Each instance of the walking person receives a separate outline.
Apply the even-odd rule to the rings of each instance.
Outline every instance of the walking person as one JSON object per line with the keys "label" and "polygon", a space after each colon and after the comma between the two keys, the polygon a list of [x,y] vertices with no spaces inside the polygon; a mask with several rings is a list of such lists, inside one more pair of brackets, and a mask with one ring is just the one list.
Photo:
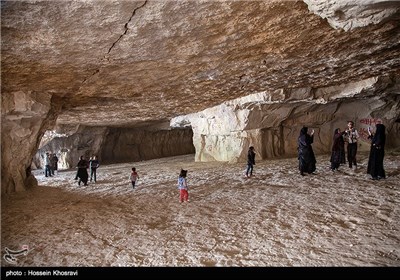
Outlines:
{"label": "walking person", "polygon": [[179,199],[181,203],[185,201],[188,202],[189,202],[189,198],[187,181],[186,176],[187,178],[187,170],[185,170],[181,169],[178,179],[178,188],[180,192],[180,196]]}
{"label": "walking person", "polygon": [[90,174],[90,181],[94,180],[95,183],[96,181],[96,177],[97,169],[99,166],[99,162],[97,158],[97,156],[93,156],[90,160],[89,162]]}
{"label": "walking person", "polygon": [[337,171],[340,165],[345,163],[345,155],[344,140],[343,136],[345,133],[345,131],[342,132],[339,128],[336,128],[334,132],[333,141],[331,152],[331,156],[330,160],[331,164],[331,170],[333,171]]}
{"label": "walking person", "polygon": [[357,130],[354,126],[354,122],[352,121],[348,121],[348,129],[346,129],[345,134],[345,140],[347,143],[347,158],[349,166],[351,169],[354,165],[354,169],[358,168],[357,167],[357,162],[356,158],[357,152],[357,141],[359,137],[359,134]]}
{"label": "walking person", "polygon": [[248,150],[247,159],[247,167],[246,172],[245,174],[247,178],[249,178],[251,177],[253,173],[253,169],[255,164],[255,154],[254,147],[252,146],[250,146]]}
{"label": "walking person", "polygon": [[369,174],[372,176],[371,180],[378,180],[387,178],[386,176],[383,164],[385,149],[386,136],[385,131],[385,126],[382,124],[376,124],[376,129],[375,133],[372,133],[370,128],[368,128],[369,137],[367,138],[371,139],[371,144],[369,157],[367,170],[367,174]]}
{"label": "walking person", "polygon": [[298,139],[298,150],[299,170],[301,175],[304,176],[305,174],[304,173],[312,174],[316,169],[316,160],[314,152],[312,147],[314,131],[313,128],[310,133],[309,135],[308,132],[308,127],[304,126],[301,130]]}
{"label": "walking person", "polygon": [[79,161],[77,165],[78,171],[77,170],[78,183],[79,187],[82,181],[86,187],[87,186],[88,178],[89,176],[87,171],[88,165],[88,161],[84,159],[84,156],[81,156]]}
{"label": "walking person", "polygon": [[133,189],[135,188],[136,183],[139,178],[139,176],[137,172],[136,173],[136,168],[134,167],[132,167],[132,172],[131,170],[130,178]]}

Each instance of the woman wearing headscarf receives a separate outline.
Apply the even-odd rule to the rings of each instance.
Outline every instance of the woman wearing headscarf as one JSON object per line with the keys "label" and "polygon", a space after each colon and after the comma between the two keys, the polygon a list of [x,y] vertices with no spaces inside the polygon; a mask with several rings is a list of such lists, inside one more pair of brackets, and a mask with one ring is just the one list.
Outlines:
{"label": "woman wearing headscarf", "polygon": [[303,127],[300,132],[300,134],[298,138],[298,151],[299,169],[301,176],[302,174],[303,177],[305,172],[310,174],[313,173],[316,169],[316,159],[312,147],[314,131],[313,129],[309,135],[308,132],[308,127]]}
{"label": "woman wearing headscarf", "polygon": [[370,152],[367,170],[367,174],[371,175],[373,180],[386,179],[385,172],[383,165],[385,143],[386,139],[385,130],[385,126],[382,124],[376,124],[376,132],[372,133],[370,128],[368,128],[369,137],[367,138],[371,139],[371,143]]}
{"label": "woman wearing headscarf", "polygon": [[340,165],[340,164],[345,163],[345,157],[344,140],[343,136],[346,132],[347,131],[340,132],[342,131],[338,128],[337,127],[334,131],[333,142],[330,161],[331,163],[331,170],[333,171],[337,171]]}
{"label": "woman wearing headscarf", "polygon": [[89,174],[88,176],[87,168],[89,167],[88,160],[87,162],[84,158],[84,156],[80,156],[80,159],[77,165],[78,170],[77,173],[77,177],[79,178],[78,185],[80,185],[82,181],[86,187],[87,185],[88,180]]}

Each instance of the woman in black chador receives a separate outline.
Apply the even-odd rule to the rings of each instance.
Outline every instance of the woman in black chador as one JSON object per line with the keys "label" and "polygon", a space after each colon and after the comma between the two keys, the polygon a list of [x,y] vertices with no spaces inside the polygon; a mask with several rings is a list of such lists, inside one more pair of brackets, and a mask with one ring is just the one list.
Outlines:
{"label": "woman in black chador", "polygon": [[309,135],[308,132],[308,127],[303,127],[300,132],[300,134],[298,138],[298,153],[299,167],[300,173],[303,177],[305,172],[310,174],[314,172],[316,169],[316,159],[312,147],[314,131],[313,129]]}
{"label": "woman in black chador", "polygon": [[369,137],[367,138],[371,139],[371,143],[370,152],[367,170],[367,174],[371,175],[373,180],[377,180],[386,178],[385,171],[383,166],[384,152],[386,136],[385,133],[385,126],[382,124],[376,124],[376,130],[375,134],[371,133],[370,127],[369,129],[368,127]]}
{"label": "woman in black chador", "polygon": [[337,171],[340,165],[345,163],[345,155],[344,140],[343,136],[346,132],[345,131],[341,132],[340,128],[336,128],[334,132],[332,149],[331,152],[331,156],[330,160],[331,164],[331,170],[333,171]]}
{"label": "woman in black chador", "polygon": [[77,173],[77,177],[79,178],[78,185],[80,185],[82,181],[86,187],[87,186],[88,178],[89,176],[87,171],[88,165],[88,161],[85,160],[83,156],[81,156],[79,161],[77,165],[78,170]]}

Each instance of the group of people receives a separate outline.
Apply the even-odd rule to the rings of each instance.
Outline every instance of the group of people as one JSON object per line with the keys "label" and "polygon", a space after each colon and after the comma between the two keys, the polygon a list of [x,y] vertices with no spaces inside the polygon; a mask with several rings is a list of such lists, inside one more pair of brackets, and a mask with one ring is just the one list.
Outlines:
{"label": "group of people", "polygon": [[333,143],[331,153],[331,160],[330,158],[331,166],[331,170],[335,172],[339,169],[340,164],[346,164],[345,155],[345,143],[347,143],[347,159],[350,170],[354,165],[354,169],[357,169],[357,162],[356,158],[357,152],[357,142],[359,138],[359,132],[355,129],[353,121],[348,121],[348,129],[341,131],[339,127],[334,130]]}
{"label": "group of people", "polygon": [[86,187],[88,185],[89,175],[88,171],[87,170],[89,167],[90,171],[90,181],[94,180],[95,183],[97,180],[97,168],[100,166],[99,161],[96,156],[91,156],[88,162],[84,157],[85,156],[80,156],[77,166],[78,169],[76,175],[75,180],[78,180],[78,185],[81,185],[82,182]]}
{"label": "group of people", "polygon": [[[337,171],[340,165],[346,163],[345,143],[347,143],[347,159],[349,168],[357,169],[357,161],[356,157],[357,153],[357,142],[359,138],[359,134],[352,121],[348,121],[347,128],[343,132],[340,128],[336,128],[334,131],[330,162],[331,162],[331,169],[333,172]],[[387,178],[385,172],[383,165],[385,141],[386,139],[385,126],[379,122],[376,126],[376,131],[372,132],[371,128],[368,128],[369,138],[371,142],[370,152],[368,161],[367,174],[371,174],[371,179],[376,180]],[[308,127],[303,127],[298,138],[298,149],[299,171],[303,177],[305,173],[312,174],[316,171],[316,160],[312,145],[314,138],[314,129],[308,134]]]}
{"label": "group of people", "polygon": [[[358,140],[360,136],[352,121],[348,121],[346,129],[342,131],[339,127],[334,130],[333,141],[330,160],[331,166],[330,168],[333,172],[338,171],[339,166],[346,163],[346,154],[345,145],[347,142],[347,160],[349,168],[356,170],[357,168],[357,154]],[[385,172],[383,165],[385,141],[386,139],[385,126],[379,122],[376,126],[376,130],[374,133],[369,127],[368,129],[369,137],[371,144],[370,153],[368,162],[367,173],[371,175],[371,179],[376,180],[387,178]],[[299,170],[301,175],[304,177],[305,173],[312,174],[316,171],[316,158],[312,146],[314,139],[314,128],[309,131],[308,127],[305,126],[300,129],[300,134],[298,138],[298,150]],[[250,146],[248,150],[247,159],[247,167],[244,175],[249,179],[253,174],[253,170],[255,163],[255,154],[254,147]]]}
{"label": "group of people", "polygon": [[[354,121],[349,121],[346,129],[342,131],[338,127],[334,131],[332,150],[330,161],[332,171],[337,171],[340,165],[346,163],[345,143],[347,143],[347,159],[349,168],[357,169],[357,142],[360,136],[354,125]],[[371,175],[373,180],[377,180],[386,178],[383,164],[385,140],[386,140],[385,131],[385,126],[382,124],[377,124],[375,134],[368,128],[369,138],[371,141],[371,146],[368,164],[367,173]],[[303,127],[298,138],[298,149],[299,171],[303,177],[305,173],[312,174],[316,171],[316,158],[312,146],[314,138],[314,129],[308,130],[308,127]],[[187,178],[187,170],[181,169],[178,179],[178,188],[180,192],[179,202],[189,201]],[[245,175],[248,179],[252,176],[255,163],[255,150],[253,146],[250,146],[247,155],[247,163]],[[135,187],[135,182],[138,176],[135,168],[132,168],[131,178],[133,187]]]}
{"label": "group of people", "polygon": [[58,169],[58,158],[56,154],[55,153],[53,154],[50,152],[46,152],[45,159],[44,157],[45,171],[45,177],[51,177],[55,175],[55,173]]}
{"label": "group of people", "polygon": [[[90,181],[94,180],[96,183],[96,171],[99,166],[99,162],[96,156],[91,157],[89,161],[85,160],[84,156],[81,156],[79,161],[77,165],[78,170],[76,175],[75,180],[78,180],[78,185],[81,185],[81,181],[86,187],[88,185],[88,181],[89,175],[87,171],[89,167],[91,171],[90,176]],[[180,202],[188,202],[189,200],[188,187],[186,179],[187,174],[187,170],[181,169],[178,179],[178,188],[180,192]],[[132,167],[130,176],[129,177],[133,190],[137,184],[138,178],[139,180],[139,175],[135,167]]]}
{"label": "group of people", "polygon": [[[345,143],[347,143],[347,159],[349,168],[357,169],[357,143],[359,136],[357,129],[355,129],[353,121],[349,121],[345,130],[338,128],[334,129],[333,141],[330,160],[331,164],[331,169],[333,172],[337,171],[340,165],[346,163]],[[371,141],[371,146],[367,170],[367,174],[371,175],[373,180],[377,180],[386,178],[385,171],[383,165],[385,142],[386,141],[385,128],[384,124],[376,124],[376,129],[375,133],[368,127],[368,137]],[[299,171],[303,177],[305,173],[312,174],[316,171],[316,158],[312,146],[314,139],[314,129],[309,130],[305,125],[300,131],[298,139],[298,149]],[[92,156],[88,162],[82,155],[77,165],[78,169],[75,180],[79,179],[78,184],[82,182],[86,187],[89,179],[88,168],[90,169],[90,180],[96,182],[96,171],[100,164],[96,156]],[[189,202],[187,178],[187,170],[181,169],[178,179],[179,199],[180,202]],[[245,176],[249,179],[253,174],[253,170],[255,163],[255,149],[251,145],[248,150]],[[46,177],[51,176],[57,168],[58,159],[54,153],[52,158],[49,152],[47,153],[45,162],[46,168]],[[135,167],[132,167],[131,173],[129,179],[134,190],[139,176]]]}
{"label": "group of people", "polygon": [[[178,184],[177,184],[180,195],[179,196],[179,200],[181,203],[184,202],[189,202],[189,197],[187,179],[186,180],[188,170],[181,169],[180,173],[178,177]],[[137,183],[138,178],[139,180],[139,175],[135,167],[132,167],[131,173],[129,178],[131,182],[132,187],[134,190]]]}

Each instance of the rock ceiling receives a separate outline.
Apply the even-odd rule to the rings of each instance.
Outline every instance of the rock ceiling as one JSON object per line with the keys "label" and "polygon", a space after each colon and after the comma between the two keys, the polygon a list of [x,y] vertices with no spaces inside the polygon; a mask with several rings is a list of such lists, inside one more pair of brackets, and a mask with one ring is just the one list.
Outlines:
{"label": "rock ceiling", "polygon": [[364,6],[351,5],[352,1],[134,1],[99,1],[1,1],[2,69],[2,95],[20,92],[50,96],[52,105],[57,111],[59,124],[80,124],[104,126],[133,126],[153,121],[162,122],[177,116],[199,111],[239,97],[281,88],[311,87],[316,88],[338,85],[384,74],[400,73],[400,46],[399,1],[370,1]]}

